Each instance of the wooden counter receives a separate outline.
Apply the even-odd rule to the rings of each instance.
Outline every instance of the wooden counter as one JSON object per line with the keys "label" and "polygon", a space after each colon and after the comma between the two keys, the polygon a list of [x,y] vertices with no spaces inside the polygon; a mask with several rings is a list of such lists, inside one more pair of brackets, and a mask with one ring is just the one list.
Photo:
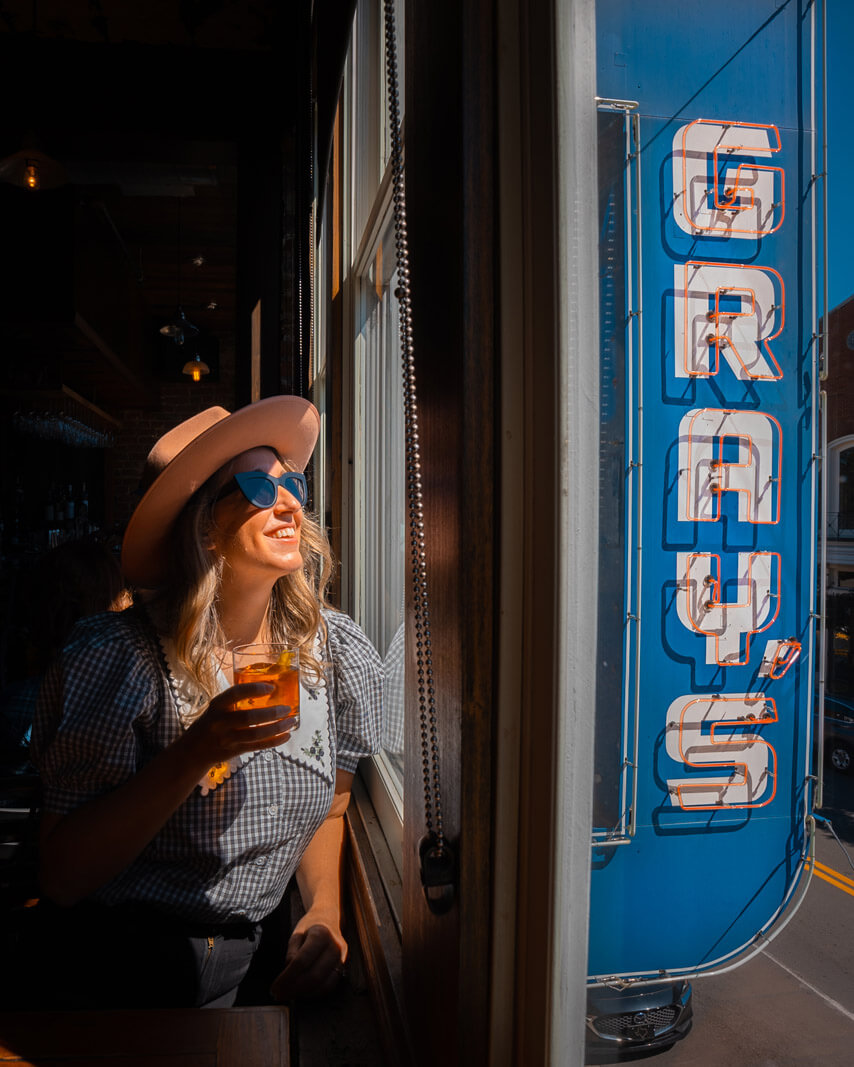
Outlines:
{"label": "wooden counter", "polygon": [[128,1011],[42,1012],[0,1013],[0,1065],[14,1063],[24,1067],[39,1067],[48,1063],[53,1067],[81,1067],[97,1063],[98,1067],[146,1067],[161,1064],[171,1067],[286,1067],[290,1064],[288,1009],[281,1007],[245,1007],[228,1009]]}

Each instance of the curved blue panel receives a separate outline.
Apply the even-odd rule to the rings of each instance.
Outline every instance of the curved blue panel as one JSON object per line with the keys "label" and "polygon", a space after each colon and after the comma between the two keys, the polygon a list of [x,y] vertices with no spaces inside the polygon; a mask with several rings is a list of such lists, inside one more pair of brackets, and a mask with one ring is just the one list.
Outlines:
{"label": "curved blue panel", "polygon": [[599,0],[597,30],[601,111],[603,554],[609,568],[600,596],[596,819],[591,892],[590,973],[593,977],[697,973],[737,956],[779,917],[801,875],[808,805],[816,536],[816,342],[812,157],[813,5],[803,0],[727,0],[714,5],[675,5],[667,0]]}

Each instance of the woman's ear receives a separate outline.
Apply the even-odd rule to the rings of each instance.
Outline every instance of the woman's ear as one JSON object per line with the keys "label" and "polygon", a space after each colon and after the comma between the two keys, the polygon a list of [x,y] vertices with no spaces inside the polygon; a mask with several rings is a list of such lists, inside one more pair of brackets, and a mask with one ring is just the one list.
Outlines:
{"label": "woman's ear", "polygon": [[204,532],[201,537],[201,545],[204,550],[213,553],[217,552],[216,534],[217,530],[214,521],[212,520],[208,523]]}

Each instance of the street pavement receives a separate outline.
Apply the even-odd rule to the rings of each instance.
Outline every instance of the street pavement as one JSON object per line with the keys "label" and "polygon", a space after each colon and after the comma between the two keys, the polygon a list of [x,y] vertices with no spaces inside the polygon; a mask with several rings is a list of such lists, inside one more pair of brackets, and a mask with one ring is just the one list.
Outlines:
{"label": "street pavement", "polygon": [[667,1051],[642,1057],[653,1067],[799,1067],[820,1063],[824,1067],[848,1067],[854,1063],[854,826],[854,774],[845,776],[826,770],[824,804],[819,813],[830,821],[841,841],[840,845],[826,826],[817,829],[815,870],[804,900],[789,922],[762,952],[727,974],[693,980],[694,1025],[689,1035]]}

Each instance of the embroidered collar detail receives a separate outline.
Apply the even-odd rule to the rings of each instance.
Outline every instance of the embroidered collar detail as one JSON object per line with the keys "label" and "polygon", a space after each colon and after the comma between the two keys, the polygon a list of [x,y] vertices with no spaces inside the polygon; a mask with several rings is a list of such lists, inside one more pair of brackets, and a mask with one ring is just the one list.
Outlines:
{"label": "embroidered collar detail", "polygon": [[[325,683],[311,687],[300,681],[300,727],[292,733],[288,741],[272,750],[282,758],[311,770],[332,785],[334,781],[330,711]],[[178,719],[185,730],[202,715],[208,700],[198,690],[191,676],[179,661],[175,644],[171,638],[157,635],[163,652]],[[249,752],[214,765],[198,783],[203,796],[213,791],[241,767],[257,757],[259,752]],[[229,687],[229,682],[220,668],[216,677],[219,693]]]}

